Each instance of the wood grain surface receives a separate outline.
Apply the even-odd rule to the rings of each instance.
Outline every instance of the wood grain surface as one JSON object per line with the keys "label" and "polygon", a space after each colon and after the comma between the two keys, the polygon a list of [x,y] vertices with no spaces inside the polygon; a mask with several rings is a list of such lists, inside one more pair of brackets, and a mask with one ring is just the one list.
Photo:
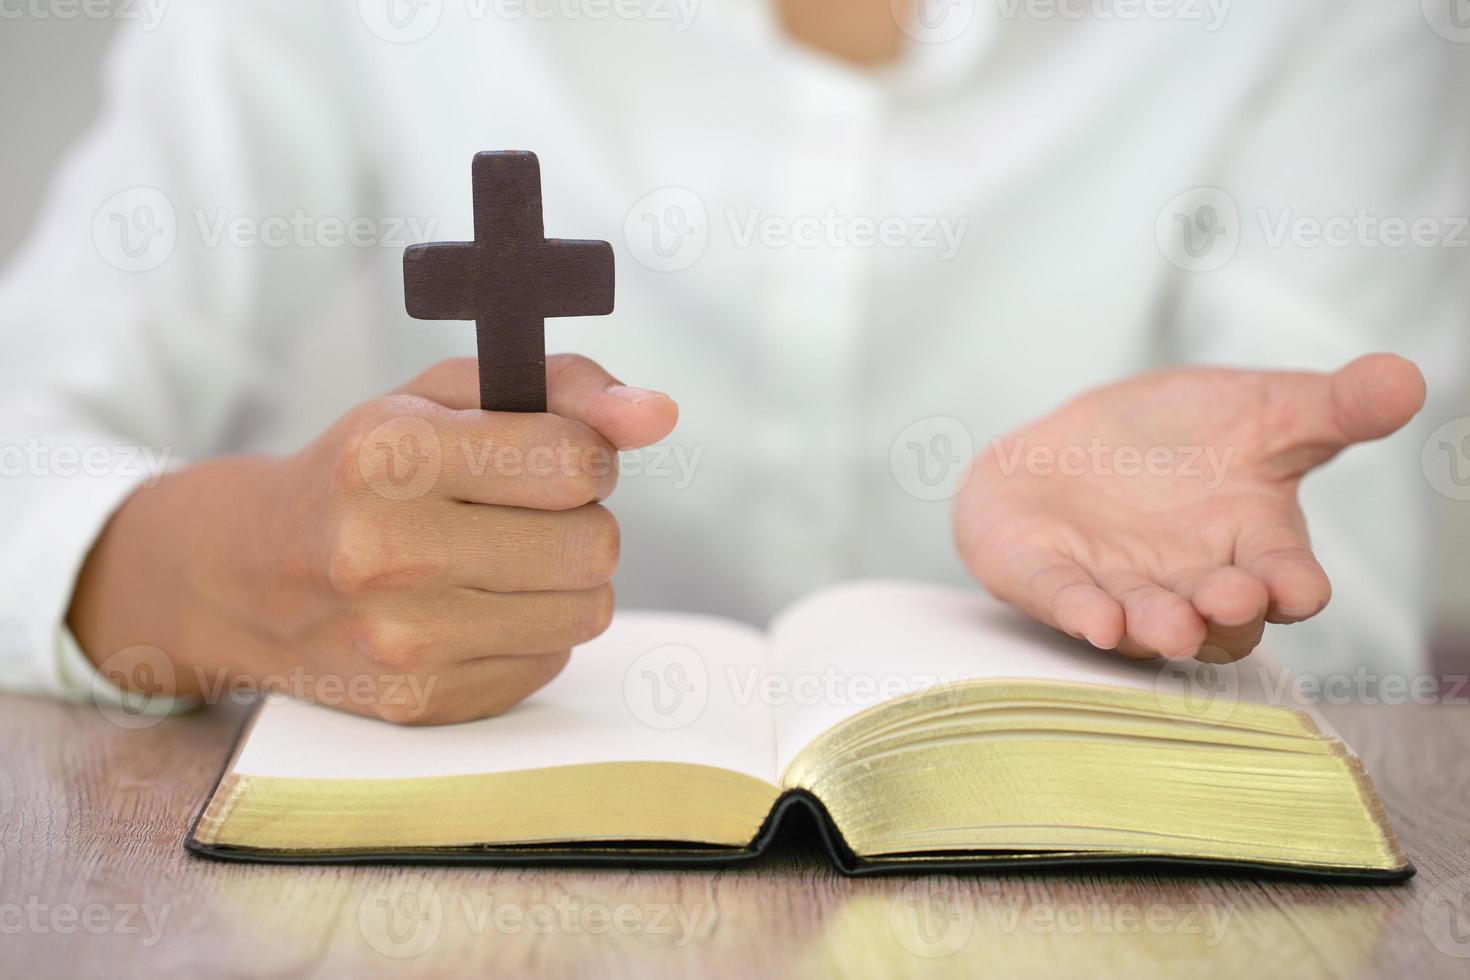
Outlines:
{"label": "wood grain surface", "polygon": [[308,977],[414,975],[649,977],[701,975],[746,978],[774,976],[1218,977],[1464,977],[1470,974],[1470,712],[1457,706],[1350,706],[1323,712],[1361,752],[1419,874],[1406,886],[1331,886],[1279,879],[1053,874],[853,880],[836,877],[797,836],[760,868],[715,873],[236,865],[190,858],[180,844],[232,743],[244,709],[224,706],[135,730],[118,727],[95,708],[0,695],[0,975],[19,977],[148,975]]}

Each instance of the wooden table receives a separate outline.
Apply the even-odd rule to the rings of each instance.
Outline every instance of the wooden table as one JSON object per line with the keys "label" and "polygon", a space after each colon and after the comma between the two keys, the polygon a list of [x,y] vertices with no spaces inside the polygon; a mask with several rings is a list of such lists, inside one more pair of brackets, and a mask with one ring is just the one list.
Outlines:
{"label": "wooden table", "polygon": [[1237,980],[1282,976],[1466,977],[1470,969],[1470,712],[1455,706],[1347,707],[1325,712],[1363,756],[1419,875],[1407,885],[1372,888],[1243,878],[1012,874],[989,877],[846,880],[796,846],[759,869],[716,873],[415,868],[247,866],[208,862],[187,856],[180,841],[232,743],[242,710],[219,708],[131,732],[109,723],[94,708],[0,695],[0,974],[18,977],[146,975],[355,976],[410,974],[465,976],[581,975],[599,977],[832,975],[886,977],[939,974],[969,977],[1219,976]]}

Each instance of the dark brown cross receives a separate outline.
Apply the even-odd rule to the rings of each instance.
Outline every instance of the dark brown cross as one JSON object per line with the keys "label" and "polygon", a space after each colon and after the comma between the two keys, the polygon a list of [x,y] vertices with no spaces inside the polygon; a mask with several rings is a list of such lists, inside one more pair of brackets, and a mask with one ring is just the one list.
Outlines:
{"label": "dark brown cross", "polygon": [[409,316],[420,319],[475,320],[481,405],[485,411],[546,412],[544,318],[612,313],[614,302],[614,259],[608,242],[549,239],[544,237],[539,161],[533,152],[477,152],[472,162],[474,242],[413,244],[404,253],[405,302]]}

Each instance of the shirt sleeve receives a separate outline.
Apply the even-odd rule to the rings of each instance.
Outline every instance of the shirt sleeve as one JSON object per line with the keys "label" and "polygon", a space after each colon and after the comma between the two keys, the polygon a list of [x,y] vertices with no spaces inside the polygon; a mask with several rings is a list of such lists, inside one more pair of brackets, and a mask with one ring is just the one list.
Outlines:
{"label": "shirt sleeve", "polygon": [[1163,326],[1177,358],[1243,366],[1332,370],[1368,351],[1393,351],[1413,359],[1427,375],[1431,401],[1412,427],[1376,444],[1354,447],[1303,482],[1302,500],[1316,552],[1334,585],[1334,601],[1313,621],[1268,630],[1267,645],[1283,660],[1301,670],[1350,664],[1385,672],[1423,671],[1432,595],[1428,539],[1436,502],[1421,467],[1420,452],[1427,433],[1452,415],[1467,359],[1465,331],[1470,235],[1466,228],[1466,49],[1436,34],[1414,4],[1388,5],[1353,2],[1308,5],[1272,83],[1253,93],[1215,160],[1200,161],[1201,187],[1187,189],[1160,214],[1159,245],[1176,268],[1176,289]]}
{"label": "shirt sleeve", "polygon": [[292,214],[306,200],[330,214],[359,214],[351,113],[333,107],[340,52],[314,41],[309,17],[287,17],[285,5],[266,1],[246,19],[224,3],[204,2],[173,7],[152,31],[124,24],[104,72],[105,105],[97,124],[57,169],[32,234],[0,282],[0,506],[0,687],[77,698],[113,697],[117,690],[91,667],[64,625],[77,574],[110,516],[123,500],[189,460],[229,450],[244,421],[262,408],[273,357],[325,284],[342,275],[342,250],[247,247],[219,232],[228,219]]}

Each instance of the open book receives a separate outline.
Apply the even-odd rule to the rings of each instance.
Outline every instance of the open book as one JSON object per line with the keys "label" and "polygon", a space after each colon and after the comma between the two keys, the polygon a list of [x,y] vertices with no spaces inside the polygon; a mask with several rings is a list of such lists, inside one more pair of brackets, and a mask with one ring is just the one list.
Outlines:
{"label": "open book", "polygon": [[260,706],[193,829],[188,847],[209,856],[257,860],[469,860],[510,863],[696,863],[739,861],[758,855],[788,812],[801,807],[816,815],[834,863],[848,874],[1053,863],[1176,862],[1391,879],[1411,874],[1357,757],[1311,712],[1270,705],[1256,658],[1198,676],[1185,666],[1133,661],[1070,641],[974,591],[885,580],[829,587],[781,613],[767,634],[730,620],[686,614],[622,612],[605,635],[577,650],[560,678],[503,716],[454,726],[405,728],[282,698]]}

